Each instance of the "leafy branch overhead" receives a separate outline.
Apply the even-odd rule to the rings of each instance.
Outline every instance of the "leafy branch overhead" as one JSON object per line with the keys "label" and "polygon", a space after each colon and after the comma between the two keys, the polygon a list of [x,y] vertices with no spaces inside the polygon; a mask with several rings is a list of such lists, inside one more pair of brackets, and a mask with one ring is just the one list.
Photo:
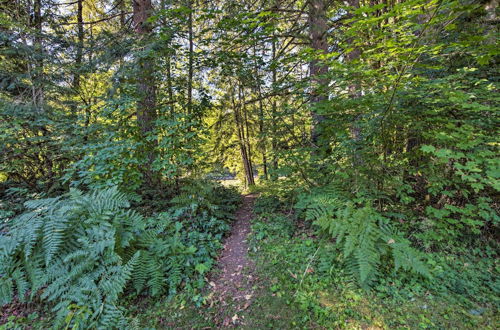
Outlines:
{"label": "leafy branch overhead", "polygon": [[[29,321],[39,328],[196,328],[238,325],[250,328],[373,327],[485,328],[498,307],[498,253],[500,171],[498,97],[498,0],[271,0],[115,0],[3,1],[0,7],[0,321],[0,327],[19,328]],[[319,302],[331,295],[347,297],[352,287],[364,299],[371,295],[428,306],[430,296],[462,314],[480,316],[469,323],[450,323],[448,315],[429,321],[430,307],[416,324],[394,314],[377,322],[350,323],[364,312]],[[216,292],[205,284],[226,282],[211,279],[229,254],[226,242],[241,242],[239,256],[247,256],[246,236],[253,241],[251,257],[264,260],[263,269],[281,268],[270,284],[257,274],[242,296],[250,296],[235,314],[214,305]],[[275,308],[285,313],[301,307],[304,315],[290,323],[244,323],[256,306],[276,307],[274,298],[284,298],[290,308]],[[182,312],[162,311],[158,317],[148,317],[152,305],[167,307],[177,304]],[[252,304],[267,295],[252,291],[254,287],[273,287],[269,304]],[[193,319],[202,323],[167,321],[191,310],[197,307]],[[224,278],[234,268],[240,278],[230,285],[235,296],[244,274],[234,267],[225,267]],[[243,192],[257,199],[237,209]]]}

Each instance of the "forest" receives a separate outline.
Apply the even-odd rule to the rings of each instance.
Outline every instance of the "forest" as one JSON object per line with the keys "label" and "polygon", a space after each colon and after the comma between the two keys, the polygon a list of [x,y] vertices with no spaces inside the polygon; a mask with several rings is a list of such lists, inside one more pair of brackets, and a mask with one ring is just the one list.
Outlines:
{"label": "forest", "polygon": [[499,0],[0,0],[0,329],[498,329],[500,322],[500,248],[499,65]]}

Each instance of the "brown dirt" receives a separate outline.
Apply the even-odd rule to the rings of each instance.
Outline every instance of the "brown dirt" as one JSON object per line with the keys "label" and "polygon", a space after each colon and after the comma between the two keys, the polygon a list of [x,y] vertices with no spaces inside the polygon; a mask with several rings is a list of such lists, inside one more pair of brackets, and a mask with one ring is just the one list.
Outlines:
{"label": "brown dirt", "polygon": [[250,221],[253,215],[252,211],[254,202],[256,195],[250,194],[244,196],[242,205],[235,215],[236,219],[230,235],[225,241],[223,251],[219,259],[219,270],[209,282],[212,287],[211,297],[212,297],[211,305],[217,305],[217,322],[219,326],[228,327],[244,324],[244,320],[240,318],[238,313],[248,308],[251,304],[254,293],[252,286],[255,280],[254,275],[254,265],[248,257],[248,245],[246,240],[250,230]]}

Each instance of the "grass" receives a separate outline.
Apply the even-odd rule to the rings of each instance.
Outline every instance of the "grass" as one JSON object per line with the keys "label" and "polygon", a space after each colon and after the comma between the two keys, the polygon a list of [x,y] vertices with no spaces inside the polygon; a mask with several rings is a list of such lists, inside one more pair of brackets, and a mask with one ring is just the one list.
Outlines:
{"label": "grass", "polygon": [[[397,329],[401,328],[416,329],[497,329],[500,320],[497,311],[498,298],[493,291],[482,297],[470,297],[466,294],[449,291],[439,280],[431,285],[415,278],[405,278],[395,274],[390,274],[371,291],[362,290],[352,283],[349,276],[345,274],[340,254],[334,243],[314,237],[315,233],[299,222],[290,229],[291,220],[276,212],[263,214],[254,220],[252,238],[253,256],[257,263],[258,276],[268,279],[268,290],[261,293],[260,302],[262,307],[254,312],[256,323],[261,328],[315,328],[336,329],[340,328],[353,329]],[[258,321],[258,315],[276,315],[278,325]],[[460,270],[456,273],[466,278],[484,278],[484,274],[479,274],[479,269],[471,270],[473,277]],[[470,283],[470,286],[485,284],[479,281]],[[456,274],[451,273],[447,275],[450,281]],[[494,275],[485,279],[494,280]]]}
{"label": "grass", "polygon": [[[432,256],[437,268],[444,269],[440,277],[429,283],[417,278],[411,278],[396,274],[387,274],[372,291],[365,291],[358,288],[344,271],[341,255],[333,242],[319,238],[309,225],[281,213],[274,198],[257,202],[258,215],[252,220],[252,232],[249,238],[250,254],[256,265],[253,275],[256,279],[251,304],[242,311],[236,311],[229,306],[222,313],[218,307],[210,303],[210,291],[208,287],[194,299],[194,295],[186,292],[181,293],[170,299],[147,298],[128,301],[127,314],[132,320],[132,324],[141,329],[204,329],[220,327],[225,319],[237,316],[239,329],[495,329],[500,322],[497,310],[499,299],[495,292],[497,267],[495,262],[484,260],[468,261],[456,256]],[[0,329],[25,328],[38,315],[31,314],[14,317]],[[447,262],[449,268],[442,268]]]}
{"label": "grass", "polygon": [[[442,259],[436,258],[438,266],[455,259],[453,271],[449,271],[443,279],[436,280],[430,284],[416,278],[407,278],[398,274],[389,274],[371,291],[365,291],[358,288],[344,271],[341,255],[333,242],[316,237],[316,233],[305,223],[296,221],[281,213],[274,201],[258,201],[258,215],[252,221],[252,232],[250,238],[250,256],[255,262],[254,274],[256,278],[252,303],[243,311],[233,311],[230,306],[219,316],[216,306],[208,304],[196,308],[187,296],[178,296],[172,301],[164,303],[149,303],[130,312],[139,319],[140,328],[169,328],[192,329],[213,328],[219,326],[225,318],[237,316],[240,329],[475,329],[497,329],[500,320],[497,313],[498,297],[484,285],[495,277],[484,273],[486,265],[480,264],[475,268],[462,269],[463,261],[451,256]],[[464,282],[460,285],[450,284]]]}
{"label": "grass", "polygon": [[212,328],[216,326],[212,319],[214,310],[208,306],[200,307],[191,302],[186,295],[181,294],[170,300],[165,298],[160,300],[148,298],[138,303],[137,302],[131,303],[128,309],[128,314],[134,321],[137,328],[142,329],[197,329]]}

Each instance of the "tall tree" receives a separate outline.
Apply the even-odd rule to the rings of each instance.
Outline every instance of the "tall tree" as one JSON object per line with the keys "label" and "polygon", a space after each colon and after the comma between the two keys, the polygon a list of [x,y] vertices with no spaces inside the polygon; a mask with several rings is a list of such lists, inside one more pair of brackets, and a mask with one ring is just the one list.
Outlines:
{"label": "tall tree", "polygon": [[188,0],[187,6],[189,11],[188,18],[188,43],[189,47],[188,54],[188,76],[187,99],[187,104],[188,114],[192,114],[192,103],[193,81],[193,69],[194,51],[193,28],[193,0]]}
{"label": "tall tree", "polygon": [[322,104],[327,98],[325,90],[328,86],[328,80],[326,76],[328,72],[328,67],[322,58],[328,51],[327,35],[328,29],[327,18],[328,0],[311,0],[308,2],[309,10],[309,23],[310,43],[311,47],[315,52],[310,63],[310,75],[312,83],[311,92],[312,118],[311,137],[311,141],[315,147],[319,147],[321,130],[320,125],[325,120],[324,116],[318,113]]}
{"label": "tall tree", "polygon": [[44,90],[43,75],[44,65],[43,61],[44,51],[43,46],[42,11],[42,0],[35,0],[33,4],[32,24],[34,32],[33,34],[34,54],[35,59],[34,72],[32,75],[33,83],[33,103],[38,112],[44,112]]}
{"label": "tall tree", "polygon": [[[238,83],[238,92],[236,92],[235,88],[230,89],[232,92],[230,96],[234,118],[235,127],[237,135],[238,145],[240,150],[241,160],[242,160],[245,180],[245,186],[251,186],[255,184],[253,173],[253,168],[252,164],[250,146],[249,142],[247,121],[245,119],[245,111],[244,102],[241,83]],[[237,94],[238,98],[236,101],[235,94]]]}
{"label": "tall tree", "polygon": [[[356,112],[354,120],[351,122],[350,131],[354,142],[355,148],[353,158],[353,165],[358,168],[362,163],[362,157],[361,157],[359,144],[361,143],[361,133],[360,119],[362,114]],[[359,47],[354,46],[352,50],[346,54],[345,58],[348,65],[359,58],[361,54]],[[361,92],[359,84],[356,83],[356,79],[353,79],[348,88],[349,90],[349,96],[352,98],[356,98],[360,96]],[[360,5],[360,0],[348,0],[347,3],[351,7],[351,12],[347,13],[347,17],[352,17],[353,13]],[[349,43],[352,43],[352,40],[349,40]]]}
{"label": "tall tree", "polygon": [[[278,168],[278,159],[277,152],[278,152],[276,131],[277,127],[277,97],[272,95],[271,102],[271,127],[273,134],[271,137],[272,161],[272,170],[271,179],[277,179],[276,172]],[[272,72],[271,76],[272,88],[277,88],[277,72],[276,39],[273,32],[272,49]]]}
{"label": "tall tree", "polygon": [[[149,136],[153,133],[155,122],[157,118],[156,105],[156,87],[154,73],[154,65],[153,58],[147,54],[141,54],[138,60],[137,95],[138,99],[136,112],[137,120],[142,136],[141,136],[146,146],[147,167],[145,171],[146,178],[149,183],[154,182],[152,166],[155,158],[154,148],[156,144],[147,141],[156,141]],[[144,43],[150,39],[152,31],[151,23],[147,20],[151,17],[153,10],[151,0],[132,0],[134,29],[139,38],[139,42]]]}
{"label": "tall tree", "polygon": [[265,130],[264,109],[261,82],[259,71],[259,66],[257,60],[257,54],[256,45],[255,43],[253,49],[254,63],[255,85],[255,89],[257,90],[259,113],[259,138],[260,150],[262,154],[263,177],[267,180],[268,178],[267,152],[265,137]]}
{"label": "tall tree", "polygon": [[75,70],[73,84],[73,88],[77,91],[80,87],[80,79],[82,66],[84,43],[83,8],[83,4],[84,0],[78,0],[77,3],[77,49],[75,61]]}

